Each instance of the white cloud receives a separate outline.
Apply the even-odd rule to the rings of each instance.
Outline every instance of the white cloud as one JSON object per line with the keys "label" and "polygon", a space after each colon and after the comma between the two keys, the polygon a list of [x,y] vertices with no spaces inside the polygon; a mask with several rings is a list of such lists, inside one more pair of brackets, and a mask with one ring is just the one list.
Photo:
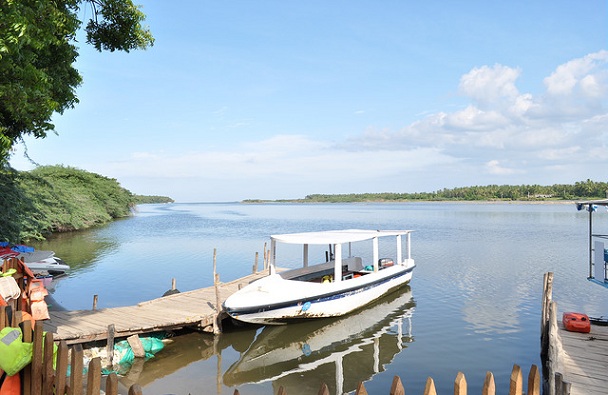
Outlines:
{"label": "white cloud", "polygon": [[[608,101],[608,51],[600,51],[558,66],[552,74],[544,80],[547,91],[538,94],[520,93],[516,85],[521,70],[500,65],[478,67],[463,75],[460,81],[460,92],[470,99],[470,104],[460,110],[448,113],[442,112],[432,114],[397,131],[368,131],[358,139],[351,140],[350,144],[369,149],[411,149],[415,147],[441,149],[444,156],[475,165],[482,171],[497,175],[523,174],[532,166],[539,168],[555,165],[557,159],[573,164],[588,161],[588,156],[592,155],[599,160],[604,160],[608,138],[608,115],[606,105]],[[505,160],[509,160],[509,166],[504,165]]]}
{"label": "white cloud", "polygon": [[509,175],[522,172],[515,169],[509,168],[504,166],[497,160],[491,160],[485,164],[485,172],[494,175]]}
{"label": "white cloud", "polygon": [[606,63],[608,60],[608,51],[603,50],[596,53],[590,54],[582,58],[572,60],[560,66],[548,77],[544,81],[548,94],[552,96],[567,96],[575,94],[581,94],[588,97],[601,98],[601,96],[606,94]]}
{"label": "white cloud", "polygon": [[459,89],[462,93],[476,102],[479,106],[483,108],[487,106],[491,107],[495,107],[503,101],[513,102],[519,96],[519,92],[514,83],[522,72],[518,69],[512,68],[497,64],[491,67],[485,66],[475,68],[468,73],[461,77]]}

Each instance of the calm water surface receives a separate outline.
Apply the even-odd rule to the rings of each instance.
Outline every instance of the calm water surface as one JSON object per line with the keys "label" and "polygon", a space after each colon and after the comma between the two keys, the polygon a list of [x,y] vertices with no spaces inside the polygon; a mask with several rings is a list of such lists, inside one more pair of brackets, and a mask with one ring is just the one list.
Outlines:
{"label": "calm water surface", "polygon": [[[418,264],[409,288],[381,300],[369,308],[340,319],[281,327],[245,328],[217,337],[195,333],[178,337],[151,360],[134,367],[121,381],[126,386],[138,381],[146,394],[232,394],[237,387],[242,395],[274,394],[282,384],[290,394],[314,394],[324,381],[333,393],[353,393],[359,380],[364,380],[368,393],[388,393],[394,375],[400,375],[408,393],[422,393],[427,376],[434,379],[438,393],[451,393],[457,371],[465,372],[471,393],[480,393],[486,372],[493,371],[499,393],[507,391],[512,365],[519,364],[526,374],[532,364],[540,365],[539,352],[540,304],[544,272],[555,271],[554,296],[560,311],[574,310],[594,315],[607,315],[608,290],[587,281],[587,249],[588,213],[577,212],[573,204],[485,204],[451,203],[366,204],[326,204],[310,205],[282,204],[250,205],[229,203],[203,204],[141,205],[134,216],[100,228],[57,237],[36,247],[53,250],[73,267],[70,275],[57,281],[52,295],[58,305],[68,309],[91,309],[94,294],[99,295],[99,308],[129,305],[161,296],[176,278],[178,290],[185,291],[213,285],[213,252],[216,248],[220,280],[229,281],[251,272],[256,252],[261,254],[270,234],[346,228],[414,229],[412,253]],[[608,213],[596,214],[595,232],[608,234]]]}

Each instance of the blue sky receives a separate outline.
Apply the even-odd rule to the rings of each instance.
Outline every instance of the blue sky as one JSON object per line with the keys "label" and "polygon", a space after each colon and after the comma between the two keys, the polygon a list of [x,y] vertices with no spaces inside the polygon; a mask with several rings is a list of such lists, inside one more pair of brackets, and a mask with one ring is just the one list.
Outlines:
{"label": "blue sky", "polygon": [[[26,139],[29,156],[41,165],[63,164],[114,178],[133,193],[170,196],[179,202],[234,201],[250,198],[269,199],[298,198],[314,193],[427,192],[462,186],[497,184],[532,184],[549,185],[587,180],[608,181],[608,9],[606,0],[564,1],[277,1],[164,1],[138,0],[157,42],[150,50],[127,53],[98,53],[81,39],[77,67],[85,80],[78,90],[79,105],[54,118],[57,133],[42,140]],[[31,168],[19,146],[10,163],[20,171]]]}

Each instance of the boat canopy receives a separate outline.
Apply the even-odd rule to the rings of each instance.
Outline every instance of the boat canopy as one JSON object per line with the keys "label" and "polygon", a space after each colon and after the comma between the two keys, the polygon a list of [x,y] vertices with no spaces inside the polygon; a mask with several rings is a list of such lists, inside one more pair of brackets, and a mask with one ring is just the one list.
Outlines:
{"label": "boat canopy", "polygon": [[597,200],[579,201],[575,203],[578,211],[582,211],[584,209],[589,212],[588,249],[588,261],[589,271],[588,280],[608,288],[608,249],[605,247],[604,240],[608,240],[608,235],[595,233],[593,229],[593,211],[594,213],[599,205],[608,208],[608,199]]}
{"label": "boat canopy", "polygon": [[396,236],[405,235],[412,232],[411,230],[371,230],[350,229],[346,230],[341,230],[323,231],[298,233],[271,235],[271,240],[288,244],[304,244],[315,245],[338,244],[342,244],[367,240],[385,236]]}

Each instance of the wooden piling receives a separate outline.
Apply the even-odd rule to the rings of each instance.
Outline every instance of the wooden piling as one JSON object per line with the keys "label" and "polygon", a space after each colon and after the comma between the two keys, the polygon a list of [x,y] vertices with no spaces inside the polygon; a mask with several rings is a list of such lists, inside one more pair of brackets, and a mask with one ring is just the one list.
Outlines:
{"label": "wooden piling", "polygon": [[256,251],[255,256],[254,263],[252,271],[252,273],[256,273],[258,270],[258,265],[259,253],[257,252]]}
{"label": "wooden piling", "polygon": [[112,365],[113,358],[114,354],[114,342],[116,331],[115,324],[110,324],[107,329],[108,331],[107,341],[106,348],[109,361],[108,362],[109,366],[106,367],[111,367]]}

